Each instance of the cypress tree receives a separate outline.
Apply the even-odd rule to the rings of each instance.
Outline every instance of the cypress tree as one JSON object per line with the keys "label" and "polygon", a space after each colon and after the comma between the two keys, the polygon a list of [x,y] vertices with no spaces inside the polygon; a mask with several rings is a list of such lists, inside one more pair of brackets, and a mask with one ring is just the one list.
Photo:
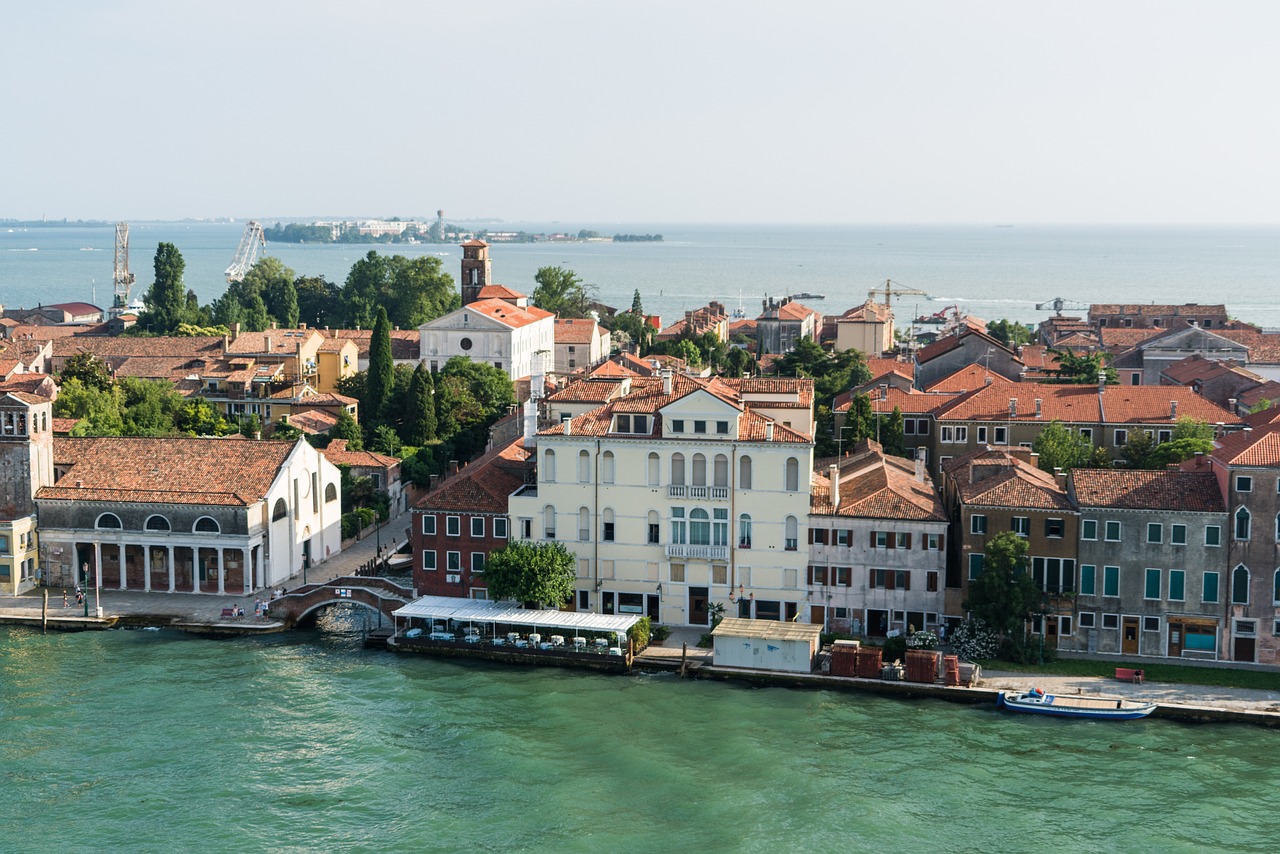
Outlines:
{"label": "cypress tree", "polygon": [[185,262],[177,247],[173,243],[163,242],[158,245],[154,260],[155,279],[145,299],[147,310],[142,321],[147,330],[164,334],[173,331],[182,320],[186,305],[186,291],[183,285]]}
{"label": "cypress tree", "polygon": [[369,411],[365,420],[367,428],[371,431],[384,421],[393,385],[393,364],[390,339],[390,325],[385,307],[379,306],[371,338],[369,356],[370,360],[367,381],[367,398],[366,405]]}
{"label": "cypress tree", "polygon": [[436,417],[434,399],[434,390],[431,375],[421,361],[415,368],[410,386],[408,414],[405,439],[408,444],[420,446],[436,438]]}

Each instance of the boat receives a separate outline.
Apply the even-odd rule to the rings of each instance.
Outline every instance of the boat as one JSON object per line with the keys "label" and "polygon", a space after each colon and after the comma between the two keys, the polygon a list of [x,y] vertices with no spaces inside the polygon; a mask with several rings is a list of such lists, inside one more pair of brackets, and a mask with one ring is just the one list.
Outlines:
{"label": "boat", "polygon": [[797,300],[824,300],[826,295],[817,293],[805,292],[799,292],[801,293],[792,294],[790,299]]}
{"label": "boat", "polygon": [[997,705],[1015,712],[1044,715],[1092,719],[1131,720],[1146,717],[1156,708],[1156,704],[1138,700],[1114,699],[1074,695],[1068,696],[1050,694],[1037,687],[1020,694],[1013,691],[1002,691],[997,696]]}

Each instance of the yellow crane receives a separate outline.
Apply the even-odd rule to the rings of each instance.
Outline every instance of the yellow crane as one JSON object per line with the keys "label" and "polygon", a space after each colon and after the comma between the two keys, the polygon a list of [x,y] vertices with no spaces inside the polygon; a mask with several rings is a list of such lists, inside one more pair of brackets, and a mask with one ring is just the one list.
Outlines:
{"label": "yellow crane", "polygon": [[906,287],[887,278],[883,290],[878,288],[869,291],[869,298],[873,300],[879,295],[883,293],[883,304],[891,309],[891,298],[909,295],[922,296],[928,296],[927,291]]}

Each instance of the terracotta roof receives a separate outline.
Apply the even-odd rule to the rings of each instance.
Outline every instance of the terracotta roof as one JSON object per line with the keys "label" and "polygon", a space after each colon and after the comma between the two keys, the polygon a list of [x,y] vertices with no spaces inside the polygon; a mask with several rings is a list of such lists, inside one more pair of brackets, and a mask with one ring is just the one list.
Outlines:
{"label": "terracotta roof", "polygon": [[993,506],[1047,510],[1072,511],[1073,507],[1065,491],[1054,476],[1001,450],[979,450],[943,463],[943,469],[954,480],[962,503],[973,506]]}
{"label": "terracotta roof", "polygon": [[[1238,394],[1238,405],[1251,408],[1258,405],[1264,400],[1270,401],[1273,407],[1280,402],[1280,382],[1269,380],[1264,383],[1247,391]],[[1252,423],[1247,416],[1246,423]]]}
{"label": "terracotta roof", "polygon": [[1113,351],[1121,351],[1131,349],[1141,343],[1168,333],[1170,329],[1157,327],[1149,328],[1102,327],[1099,333],[1102,348]]}
{"label": "terracotta roof", "polygon": [[489,244],[482,240],[477,239],[473,239],[461,243],[460,246],[465,247],[487,247]]}
{"label": "terracotta roof", "polygon": [[[871,399],[873,411],[879,413],[891,413],[896,406],[903,414],[919,415],[931,412],[941,405],[957,397],[957,393],[946,393],[922,392],[915,389],[905,390],[890,386],[882,397],[879,389],[871,389],[866,392]],[[837,397],[835,412],[848,412],[854,393],[848,392]]]}
{"label": "terracotta roof", "polygon": [[1273,467],[1280,466],[1280,426],[1271,425],[1262,428],[1234,433],[1219,439],[1211,456],[1216,460],[1227,465],[1257,467]]}
{"label": "terracotta roof", "polygon": [[[50,399],[49,395],[56,393],[57,387],[55,382],[51,390],[49,387],[51,378],[50,374],[36,373],[26,373],[22,374],[16,374],[0,382],[0,393],[12,391],[35,395]],[[44,393],[48,389],[50,394]]]}
{"label": "terracotta roof", "polygon": [[[394,361],[415,361],[419,359],[420,345],[420,332],[416,329],[392,329],[390,332],[392,355]],[[334,330],[325,330],[321,333],[329,339],[351,340],[357,345],[359,359],[368,359],[372,330],[358,330],[336,329]],[[328,349],[328,345],[321,345],[321,349]]]}
{"label": "terracotta roof", "polygon": [[313,329],[272,329],[259,332],[240,332],[226,347],[227,354],[248,355],[295,355],[300,344],[309,344],[312,337],[323,337]]}
{"label": "terracotta roof", "polygon": [[914,366],[911,362],[893,358],[870,357],[866,359],[866,364],[871,375],[872,381],[887,374],[892,373],[908,379],[914,379]]}
{"label": "terracotta roof", "polygon": [[1219,329],[1211,331],[1218,335],[1246,346],[1248,350],[1248,363],[1253,364],[1280,364],[1280,334],[1259,332],[1251,329]]}
{"label": "terracotta roof", "polygon": [[619,394],[623,387],[622,381],[618,379],[592,377],[575,381],[548,396],[546,401],[555,403],[566,402],[591,402],[604,403]]}
{"label": "terracotta roof", "polygon": [[810,514],[883,519],[945,522],[948,518],[932,481],[919,482],[915,477],[913,464],[907,460],[885,456],[882,452],[873,451],[861,459],[855,458],[852,464],[841,462],[840,479],[840,502],[837,508],[832,508],[829,476],[814,475]]}
{"label": "terracotta roof", "polygon": [[498,284],[489,284],[481,288],[477,295],[478,299],[488,299],[493,298],[506,300],[515,299],[526,299],[527,295],[514,290],[506,286]]}
{"label": "terracotta roof", "polygon": [[348,450],[346,439],[334,439],[321,452],[333,465],[345,465],[354,467],[392,469],[399,465],[401,461],[397,458],[366,450]]}
{"label": "terracotta roof", "polygon": [[1240,423],[1239,417],[1196,393],[1189,388],[1178,386],[1119,386],[1108,386],[1103,395],[1103,405],[1107,423],[1149,423],[1174,420],[1172,402],[1177,402],[1176,417],[1187,417],[1212,424],[1219,422],[1235,425]]}
{"label": "terracotta roof", "polygon": [[506,514],[509,496],[525,484],[532,454],[523,447],[523,439],[490,452],[466,466],[457,474],[447,479],[436,489],[430,492],[415,504],[415,510],[427,512],[447,511]]}
{"label": "terracotta roof", "polygon": [[590,372],[589,376],[594,377],[615,377],[638,376],[638,373],[611,360],[607,360]]}
{"label": "terracotta roof", "polygon": [[979,364],[970,364],[945,377],[941,378],[927,387],[926,391],[935,392],[963,392],[968,391],[992,384],[1015,385],[1013,381],[997,373],[990,371]]}
{"label": "terracotta roof", "polygon": [[1235,361],[1207,359],[1198,353],[1163,368],[1162,375],[1178,384],[1191,386],[1194,382],[1221,377],[1232,373],[1247,379],[1254,379],[1261,383],[1263,378],[1247,370]]}
{"label": "terracotta roof", "polygon": [[1227,316],[1225,305],[1221,304],[1188,304],[1091,304],[1087,313],[1091,319],[1106,315],[1128,315],[1138,317],[1188,316],[1195,318],[1207,315],[1218,316],[1225,320]]}
{"label": "terracotta roof", "polygon": [[731,336],[738,333],[749,336],[754,335],[757,327],[756,320],[751,318],[740,318],[735,320],[731,320],[728,325],[728,330]]}
{"label": "terracotta roof", "polygon": [[95,313],[102,314],[103,310],[95,305],[84,302],[73,302],[75,301],[45,305],[41,307],[46,308],[50,308],[59,309],[71,314],[90,314]]}
{"label": "terracotta roof", "polygon": [[[802,304],[792,301],[776,309],[778,319],[791,320],[803,320],[818,313],[817,311]],[[768,319],[766,315],[761,315],[757,320],[757,324],[760,319]]]}
{"label": "terracotta roof", "polygon": [[1099,346],[1101,342],[1095,333],[1073,332],[1062,337],[1055,342],[1055,348],[1073,351],[1082,350],[1091,350]]}
{"label": "terracotta roof", "polygon": [[290,414],[287,418],[287,423],[305,433],[314,434],[326,433],[337,423],[338,417],[334,413],[320,409],[310,409]]}
{"label": "terracotta roof", "polygon": [[91,353],[100,358],[120,359],[134,356],[153,357],[193,358],[203,356],[221,357],[224,338],[220,336],[203,336],[181,337],[174,336],[140,337],[127,336],[113,337],[83,336],[53,340],[53,357],[68,357],[84,352]]}
{"label": "terracotta roof", "polygon": [[55,465],[70,467],[56,484],[39,489],[36,498],[92,501],[245,506],[264,499],[278,472],[296,444],[292,442],[260,441],[241,439],[122,437],[82,438],[54,437],[53,447]]}
{"label": "terracotta roof", "polygon": [[787,395],[789,400],[754,400],[750,402],[763,408],[791,407],[804,408],[812,408],[814,396],[814,380],[807,378],[752,377],[737,378],[719,377],[715,379],[719,386],[726,388],[738,395]]}
{"label": "terracotta roof", "polygon": [[171,379],[175,374],[182,375],[188,372],[184,369],[188,361],[187,357],[154,357],[132,356],[127,358],[116,367],[113,372],[117,377],[137,377],[149,379]]}
{"label": "terracotta roof", "polygon": [[563,319],[556,318],[555,323],[554,335],[556,344],[590,344],[597,334],[598,324],[592,319],[567,318]]}
{"label": "terracotta roof", "polygon": [[875,302],[869,299],[864,304],[849,309],[835,319],[837,323],[844,322],[890,322],[893,318],[893,313],[889,307]]}
{"label": "terracotta roof", "polygon": [[64,435],[69,434],[82,419],[78,418],[64,417],[55,417],[51,419],[52,421],[52,431],[57,435]]}
{"label": "terracotta roof", "polygon": [[79,336],[84,337],[90,330],[101,335],[101,325],[65,324],[36,325],[28,324],[21,324],[13,327],[8,334],[8,338],[15,341],[23,339],[38,340],[46,340]]}
{"label": "terracotta roof", "polygon": [[[937,409],[936,416],[941,421],[1028,421],[1119,424],[1173,422],[1178,417],[1188,417],[1207,422],[1239,423],[1238,417],[1183,386],[1107,386],[1099,401],[1097,386],[1041,383],[993,383],[962,395]],[[1015,414],[1010,413],[1010,400],[1016,400]],[[1037,399],[1042,409],[1037,417]],[[1177,402],[1176,417],[1172,403]]]}
{"label": "terracotta roof", "polygon": [[499,299],[484,299],[469,303],[462,310],[470,310],[499,322],[511,328],[519,328],[547,318],[554,317],[551,313],[536,307],[521,308]]}
{"label": "terracotta roof", "polygon": [[1081,507],[1101,507],[1125,509],[1168,510],[1183,510],[1191,512],[1225,512],[1225,507],[1217,480],[1212,473],[1168,470],[1087,469],[1080,468],[1071,471],[1071,488],[1077,503]]}

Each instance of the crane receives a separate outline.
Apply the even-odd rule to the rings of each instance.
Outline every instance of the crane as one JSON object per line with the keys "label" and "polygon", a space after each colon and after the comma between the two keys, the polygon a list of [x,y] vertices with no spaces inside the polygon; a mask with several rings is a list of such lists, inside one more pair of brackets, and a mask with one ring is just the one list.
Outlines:
{"label": "crane", "polygon": [[1088,304],[1070,300],[1061,297],[1057,297],[1050,300],[1036,304],[1036,310],[1052,310],[1056,312],[1057,316],[1061,316],[1063,309],[1080,310],[1084,310],[1089,308]]}
{"label": "crane", "polygon": [[114,290],[113,303],[108,313],[110,317],[117,317],[125,313],[129,300],[131,287],[135,281],[136,277],[129,269],[128,253],[129,229],[128,224],[124,222],[118,222],[115,227],[115,245],[113,278]]}
{"label": "crane", "polygon": [[266,242],[262,226],[256,221],[248,221],[243,233],[232,264],[224,273],[229,284],[242,281],[248,271],[254,265],[259,247],[265,247]]}
{"label": "crane", "polygon": [[[883,304],[887,307],[891,307],[891,297],[910,295],[927,296],[927,292],[922,290],[906,287],[887,278],[883,290]],[[873,299],[881,293],[880,289],[874,289],[869,291],[869,298]]]}

